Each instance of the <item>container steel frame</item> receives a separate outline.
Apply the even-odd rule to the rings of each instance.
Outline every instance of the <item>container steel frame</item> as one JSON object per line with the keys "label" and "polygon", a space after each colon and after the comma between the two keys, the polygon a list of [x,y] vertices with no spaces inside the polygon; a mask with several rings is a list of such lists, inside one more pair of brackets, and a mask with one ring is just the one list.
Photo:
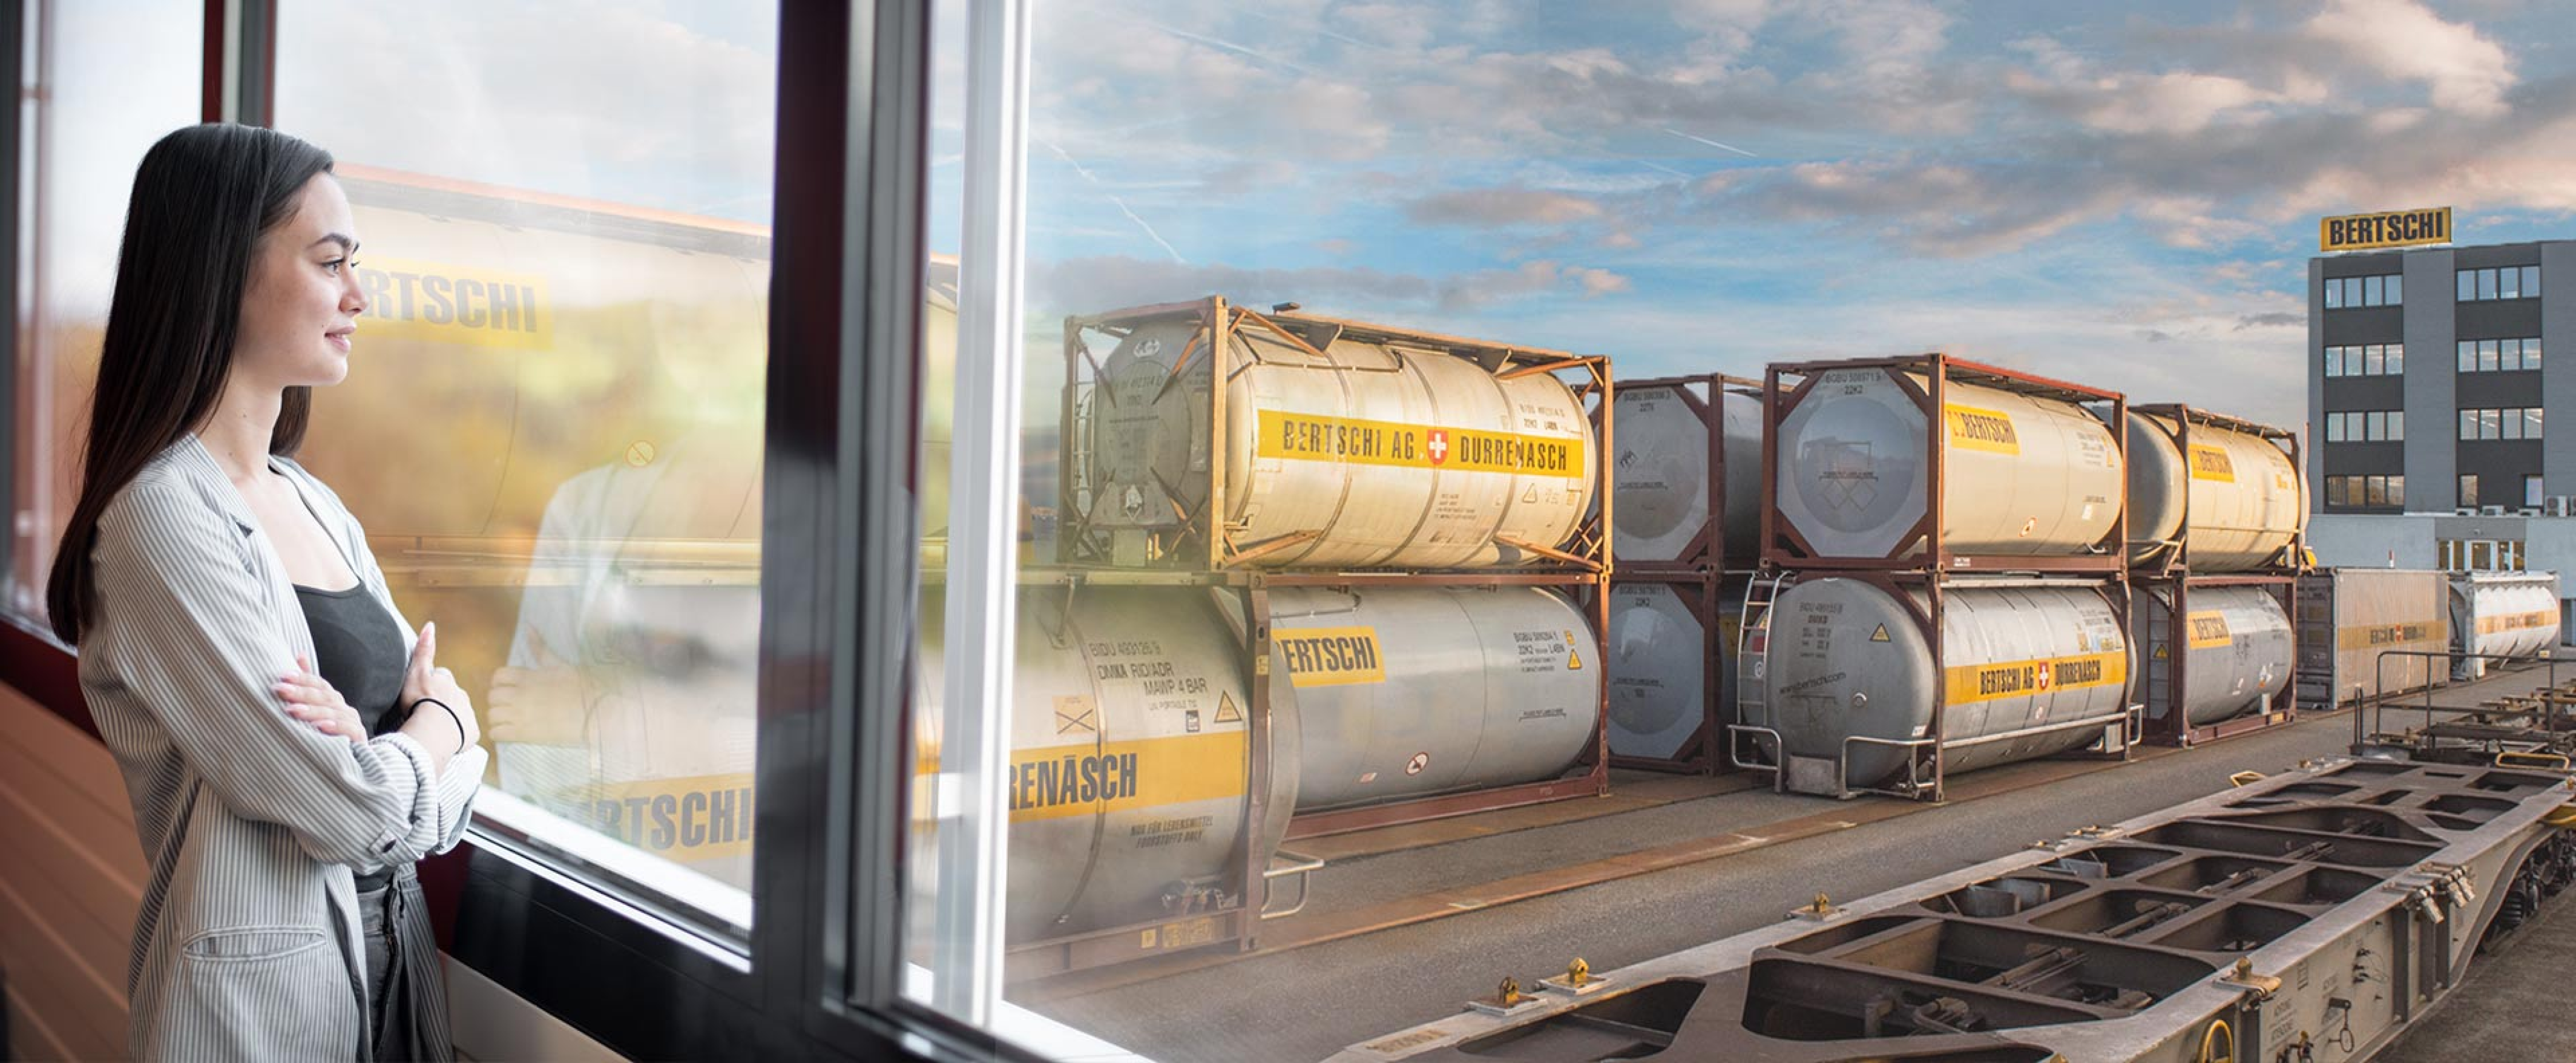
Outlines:
{"label": "container steel frame", "polygon": [[[1573,388],[1576,400],[1608,409],[1615,397],[1608,357],[1510,345],[1356,321],[1279,311],[1264,315],[1215,295],[1201,300],[1136,307],[1095,315],[1066,317],[1063,327],[1065,379],[1060,408],[1065,466],[1058,479],[1058,561],[1071,565],[1116,564],[1116,550],[1109,537],[1094,527],[1078,495],[1090,456],[1087,396],[1100,395],[1101,367],[1083,338],[1088,331],[1122,338],[1148,323],[1195,319],[1199,326],[1177,364],[1189,368],[1199,356],[1212,360],[1205,501],[1193,512],[1171,502],[1178,525],[1169,540],[1149,544],[1147,567],[1212,572],[1258,570],[1263,558],[1316,538],[1319,532],[1302,532],[1254,543],[1237,543],[1223,523],[1233,485],[1226,481],[1223,458],[1228,444],[1228,390],[1239,370],[1232,340],[1237,331],[1258,330],[1323,357],[1310,335],[1392,342],[1444,352],[1506,379],[1580,369],[1585,375]],[[1610,528],[1616,511],[1606,456],[1615,452],[1612,418],[1597,418],[1598,510],[1580,524],[1567,545],[1501,541],[1532,556],[1528,563],[1473,571],[1562,571],[1601,573],[1611,568]]]}
{"label": "container steel frame", "polygon": [[[1607,597],[1623,585],[1658,584],[1669,587],[1692,611],[1693,618],[1703,626],[1703,690],[1700,728],[1670,757],[1652,757],[1609,752],[1610,767],[1684,774],[1715,775],[1729,768],[1723,696],[1729,685],[1738,682],[1741,666],[1729,667],[1726,662],[1726,634],[1721,623],[1732,607],[1740,622],[1744,602],[1740,596],[1730,599],[1725,586],[1729,579],[1752,580],[1756,575],[1748,570],[1664,570],[1640,568],[1622,570],[1603,589],[1600,610],[1606,631]],[[1604,651],[1606,669],[1608,651],[1605,639]]]}
{"label": "container steel frame", "polygon": [[2285,450],[2299,482],[2301,511],[2307,509],[2304,456],[2300,441],[2294,432],[2180,404],[2153,404],[2134,407],[2129,412],[2168,418],[2176,424],[2175,441],[2186,468],[2180,541],[2159,544],[2158,554],[2129,574],[2139,593],[2170,592],[2166,630],[2145,634],[2150,644],[2158,639],[2178,649],[2161,662],[2149,661],[2140,671],[2161,670],[2170,697],[2180,698],[2188,688],[2188,597],[2194,588],[2258,586],[2279,601],[2293,638],[2292,660],[2283,695],[2257,712],[2206,725],[2191,725],[2181,705],[2173,706],[2162,721],[2147,717],[2146,740],[2160,744],[2190,746],[2294,723],[2299,716],[2296,641],[2299,634],[2296,579],[2306,568],[2305,520],[2289,544],[2257,569],[2229,574],[2197,574],[2191,558],[2189,467],[2195,425],[2258,436]]}
{"label": "container steel frame", "polygon": [[[1068,610],[1083,586],[1203,588],[1221,600],[1219,611],[1245,620],[1235,634],[1245,654],[1242,674],[1247,677],[1245,826],[1223,879],[1205,893],[1206,902],[1155,920],[1013,945],[1009,952],[1010,980],[1020,981],[1135,960],[1176,950],[1226,945],[1245,952],[1257,949],[1261,922],[1296,914],[1305,904],[1308,874],[1323,866],[1270,844],[1581,797],[1603,797],[1609,789],[1606,686],[1596,708],[1596,727],[1578,772],[1547,780],[1292,816],[1279,839],[1258,837],[1271,812],[1269,798],[1275,751],[1272,684],[1287,680],[1273,658],[1270,589],[1281,587],[1556,587],[1589,606],[1595,659],[1606,670],[1606,598],[1597,592],[1606,574],[1523,572],[1437,573],[1297,571],[1271,572],[1189,572],[1122,569],[1022,570],[1022,586],[1063,586],[1068,596],[1056,607]],[[1274,909],[1273,882],[1297,879],[1294,903]]]}
{"label": "container steel frame", "polygon": [[[1733,551],[1750,549],[1753,544],[1729,542],[1725,533],[1727,488],[1731,477],[1759,471],[1730,469],[1724,451],[1723,395],[1730,391],[1759,399],[1764,381],[1719,372],[1618,381],[1615,393],[1631,395],[1644,390],[1669,389],[1701,421],[1708,435],[1705,462],[1708,511],[1703,524],[1672,559],[1623,560],[1606,593],[1620,583],[1659,583],[1671,587],[1693,610],[1693,617],[1703,625],[1704,684],[1701,729],[1670,758],[1609,754],[1611,767],[1691,774],[1716,774],[1730,766],[1725,751],[1725,719],[1721,700],[1728,685],[1738,682],[1738,669],[1726,666],[1721,621],[1729,607],[1724,585],[1729,578],[1752,578],[1753,570],[1728,566],[1751,558],[1737,558]],[[1609,403],[1604,402],[1594,420],[1606,434]],[[1604,481],[1615,479],[1616,471],[1604,462]],[[1732,603],[1741,619],[1742,601]]]}
{"label": "container steel frame", "polygon": [[[2050,575],[2094,575],[2126,579],[2127,521],[2124,480],[2122,509],[2108,530],[2080,556],[1969,555],[1951,551],[1945,543],[1948,446],[1944,412],[1948,382],[1954,381],[2078,404],[2108,404],[2107,423],[2125,475],[2127,405],[2123,395],[2008,369],[1966,361],[1937,352],[1910,356],[1777,364],[1766,369],[1760,559],[1765,568],[1846,571],[2017,572]],[[1925,515],[1882,557],[1848,557],[1820,554],[1782,518],[1778,504],[1779,431],[1792,410],[1811,393],[1823,373],[1856,369],[1881,369],[1918,405],[1925,417],[1926,448]],[[1784,393],[1784,379],[1794,379],[1794,385]],[[1924,384],[1915,382],[1913,373],[1924,374]]]}
{"label": "container steel frame", "polygon": [[[1724,452],[1723,395],[1730,391],[1758,399],[1763,396],[1764,381],[1718,373],[1618,381],[1617,393],[1626,394],[1655,389],[1671,389],[1707,429],[1708,445],[1705,462],[1708,511],[1705,523],[1673,558],[1658,560],[1624,559],[1622,569],[1632,575],[1649,572],[1660,578],[1664,574],[1719,570],[1758,559],[1753,553],[1738,559],[1731,551],[1751,550],[1756,544],[1728,543],[1724,532],[1726,491],[1731,477],[1761,471],[1728,469]],[[1603,472],[1605,480],[1615,479],[1615,472],[1605,461]],[[1606,433],[1609,425],[1596,416],[1596,426]]]}
{"label": "container steel frame", "polygon": [[[2126,759],[2141,736],[2142,705],[2123,697],[2120,711],[1952,743],[1947,742],[1947,656],[1943,634],[1946,597],[1950,590],[2045,585],[2101,590],[2126,644],[2134,642],[2128,574],[2125,484],[2127,403],[2124,395],[1932,352],[1909,356],[1772,364],[1765,373],[1760,547],[1761,575],[1779,589],[1805,574],[1854,578],[1876,587],[1901,604],[1926,640],[1936,676],[1929,732],[1922,738],[1895,741],[1850,735],[1834,759],[1832,795],[1846,798],[1867,793],[1938,802],[1946,800],[1949,749],[2055,732],[2102,727],[2106,740],[2099,754]],[[2122,505],[2110,528],[2081,555],[2059,557],[1975,555],[1954,552],[1943,542],[1948,448],[1945,415],[1947,384],[1954,381],[2082,405],[2107,404],[2104,418],[2123,467]],[[1887,374],[1924,412],[1927,461],[1924,516],[1882,557],[1840,557],[1820,554],[1784,520],[1778,503],[1781,425],[1826,372],[1873,368]],[[1729,726],[1728,759],[1735,768],[1773,772],[1775,790],[1788,791],[1795,763],[1774,727],[1747,723]],[[1892,787],[1852,786],[1846,774],[1851,745],[1894,746],[1907,753],[1907,767]],[[1767,604],[1758,634],[1751,632],[1739,668],[1767,667],[1770,620]],[[1769,763],[1759,750],[1765,739],[1780,755],[1778,764]],[[1759,709],[1767,722],[1773,710],[1765,698]],[[1927,602],[1916,603],[1911,591],[1922,591]]]}
{"label": "container steel frame", "polygon": [[[1950,750],[2035,735],[2100,728],[2107,738],[2117,735],[2116,748],[2072,751],[2063,756],[2106,756],[2126,761],[2140,738],[2142,707],[2126,697],[2117,711],[1953,742],[1947,741],[1947,682],[1943,633],[1947,593],[1957,590],[2052,587],[2101,590],[2126,641],[2130,639],[2128,586],[2125,581],[2072,578],[1960,578],[1932,572],[1894,572],[1865,570],[1821,573],[1868,583],[1898,602],[1926,640],[1934,665],[1933,703],[1928,734],[1918,739],[1896,740],[1850,735],[1833,760],[1834,783],[1828,796],[1843,798],[1872,794],[1939,803],[1945,801]],[[1775,791],[1791,792],[1791,779],[1801,757],[1790,756],[1779,732],[1768,725],[1741,723],[1727,727],[1729,761],[1734,768],[1773,773]],[[1892,785],[1854,787],[1846,774],[1853,745],[1897,747],[1907,754],[1907,766]],[[1758,755],[1764,740],[1782,753],[1776,765]],[[1765,617],[1760,651],[1745,654],[1767,658],[1769,627]],[[1766,722],[1773,711],[1767,700],[1760,707]],[[1779,574],[1782,590],[1793,581]],[[1914,592],[1921,591],[1928,601],[1916,602]]]}

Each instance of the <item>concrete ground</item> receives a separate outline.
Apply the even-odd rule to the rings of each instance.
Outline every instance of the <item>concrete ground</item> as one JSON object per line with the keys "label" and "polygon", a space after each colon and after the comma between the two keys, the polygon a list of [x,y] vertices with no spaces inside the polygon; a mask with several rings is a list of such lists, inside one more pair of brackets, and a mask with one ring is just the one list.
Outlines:
{"label": "concrete ground", "polygon": [[[1857,898],[1978,863],[2081,827],[2126,819],[2225,789],[2233,772],[2278,770],[2347,751],[2355,724],[2341,714],[2015,791],[1706,861],[1311,947],[1249,957],[1183,975],[1031,1004],[1042,1013],[1165,1063],[1317,1060],[1353,1043],[1441,1017],[1511,974],[1526,983],[1563,969],[1577,955],[1601,972],[1773,923],[1820,892]],[[1755,791],[1720,795],[1615,816],[1351,860],[1329,868],[1315,883],[1318,910],[1355,905],[1831,810],[1835,802]],[[2442,695],[2452,705],[2542,684],[2544,674],[2502,677]],[[2421,1058],[2576,1059],[2565,1054]]]}

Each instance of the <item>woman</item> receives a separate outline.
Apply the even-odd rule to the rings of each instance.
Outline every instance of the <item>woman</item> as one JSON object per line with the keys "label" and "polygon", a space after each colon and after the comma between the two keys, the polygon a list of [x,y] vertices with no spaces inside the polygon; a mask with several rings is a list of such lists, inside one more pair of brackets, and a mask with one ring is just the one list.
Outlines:
{"label": "woman", "polygon": [[130,1047],[137,1059],[449,1059],[452,1053],[439,966],[413,864],[458,842],[485,763],[473,706],[435,658],[434,624],[414,636],[394,605],[359,524],[329,489],[294,463],[315,387],[345,378],[356,319],[365,309],[350,258],[358,243],[349,205],[322,150],[269,129],[207,124],[170,133],[147,153],[136,176],[104,340],[79,498],[58,553],[47,595],[56,634],[80,648],[79,675],[91,713],[123,772],[150,868],[129,967]]}

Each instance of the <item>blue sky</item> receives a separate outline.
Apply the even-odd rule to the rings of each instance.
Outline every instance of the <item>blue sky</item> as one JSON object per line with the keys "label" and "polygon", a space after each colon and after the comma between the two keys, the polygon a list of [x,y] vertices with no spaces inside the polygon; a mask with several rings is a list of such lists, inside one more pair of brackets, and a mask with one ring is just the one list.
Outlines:
{"label": "blue sky", "polygon": [[[1053,0],[1037,5],[1029,201],[1032,319],[1210,294],[1615,357],[1625,377],[1712,369],[1756,375],[1766,361],[1940,350],[2130,391],[2134,401],[2185,401],[2295,426],[2303,415],[2304,280],[2321,214],[2455,205],[2463,243],[2566,237],[2576,201],[2576,77],[2563,46],[2571,5],[2385,0],[2133,5],[1917,0],[1699,0],[1590,4],[1288,0],[1252,5]],[[955,249],[962,4],[943,4],[933,141],[933,244]]]}

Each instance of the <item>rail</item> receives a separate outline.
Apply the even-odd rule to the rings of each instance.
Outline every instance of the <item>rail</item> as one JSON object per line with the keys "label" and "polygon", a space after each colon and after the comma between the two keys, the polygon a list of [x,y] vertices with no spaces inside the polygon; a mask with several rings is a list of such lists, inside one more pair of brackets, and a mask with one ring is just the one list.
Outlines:
{"label": "rail", "polygon": [[[1926,764],[1925,753],[1932,753],[1934,772],[1932,787],[1937,793],[1943,781],[1938,756],[1948,751],[2117,723],[2122,725],[2125,744],[2135,745],[2143,738],[2143,705],[2133,703],[2113,712],[1963,739],[1941,740],[1932,738],[1890,739],[1859,735],[1845,736],[1835,764],[1834,789],[1839,796],[1867,793],[1911,799],[1922,797],[1922,767]],[[1775,779],[1787,768],[1788,755],[1780,733],[1771,727],[1732,723],[1728,728],[1728,759],[1739,769],[1774,773]],[[1849,782],[1848,767],[1856,745],[1872,745],[1902,750],[1906,758],[1905,782],[1894,787],[1853,787]],[[1767,736],[1782,763],[1776,764],[1749,761],[1743,756],[1748,738],[1756,745]]]}

